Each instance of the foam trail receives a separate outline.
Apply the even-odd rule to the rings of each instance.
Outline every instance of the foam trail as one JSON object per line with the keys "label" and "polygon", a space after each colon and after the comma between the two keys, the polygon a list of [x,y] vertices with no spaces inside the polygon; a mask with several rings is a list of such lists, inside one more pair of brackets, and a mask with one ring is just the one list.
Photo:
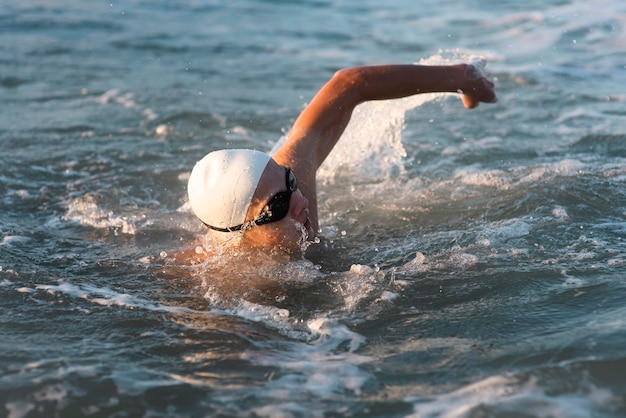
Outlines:
{"label": "foam trail", "polygon": [[193,310],[181,307],[169,306],[148,301],[129,294],[120,293],[105,287],[98,287],[85,284],[81,285],[77,285],[67,282],[61,282],[56,285],[36,285],[34,290],[45,291],[51,294],[62,294],[77,299],[82,299],[96,305],[124,307],[133,309],[137,308],[152,311],[173,312],[177,313],[184,312],[193,312]]}
{"label": "foam trail", "polygon": [[75,222],[98,229],[113,229],[116,233],[120,232],[124,234],[136,235],[136,226],[129,220],[127,216],[121,216],[115,215],[112,211],[108,211],[100,207],[95,197],[91,194],[87,194],[71,201],[68,206],[67,212],[62,218],[64,221]]}
{"label": "foam trail", "polygon": [[619,399],[610,391],[602,389],[586,381],[582,383],[589,396],[581,396],[577,393],[569,393],[558,395],[549,394],[544,390],[536,377],[521,381],[512,375],[497,375],[476,382],[450,393],[441,395],[431,401],[415,400],[414,412],[406,418],[459,418],[473,416],[482,409],[483,414],[501,416],[512,414],[524,409],[533,411],[533,415],[568,418],[581,418],[590,416],[590,412],[615,403]]}
{"label": "foam trail", "polygon": [[[310,343],[295,342],[291,343],[283,343],[278,347],[271,347],[245,351],[244,358],[257,365],[274,367],[280,369],[280,377],[271,380],[265,385],[256,389],[261,397],[269,400],[263,407],[255,410],[258,416],[273,416],[310,415],[293,403],[285,403],[285,398],[296,401],[304,396],[320,399],[332,399],[338,395],[350,392],[360,396],[364,387],[373,377],[359,365],[371,362],[372,358],[354,353],[364,341],[364,337],[348,329],[345,325],[326,318],[319,318],[308,322],[309,330],[313,333]],[[347,351],[341,348],[347,344]]]}

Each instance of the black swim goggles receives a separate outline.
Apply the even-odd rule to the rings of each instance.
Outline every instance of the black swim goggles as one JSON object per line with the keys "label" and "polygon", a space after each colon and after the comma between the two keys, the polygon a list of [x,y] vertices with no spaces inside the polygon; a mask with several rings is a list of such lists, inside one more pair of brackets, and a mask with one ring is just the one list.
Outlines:
{"label": "black swim goggles", "polygon": [[225,232],[237,231],[244,229],[248,229],[255,225],[262,225],[282,220],[288,214],[289,210],[291,196],[298,188],[297,178],[293,172],[289,167],[285,167],[285,181],[287,190],[276,193],[267,203],[259,215],[253,220],[228,228],[220,228],[207,225],[210,228],[218,231]]}

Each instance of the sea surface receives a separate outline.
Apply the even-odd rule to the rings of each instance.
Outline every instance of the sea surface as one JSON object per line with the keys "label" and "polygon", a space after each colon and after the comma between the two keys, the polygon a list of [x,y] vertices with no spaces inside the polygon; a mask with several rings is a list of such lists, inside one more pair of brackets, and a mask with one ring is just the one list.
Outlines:
{"label": "sea surface", "polygon": [[[284,0],[31,0],[0,3],[0,417],[626,417],[626,2],[619,0],[464,1]],[[386,63],[449,63],[482,62],[496,86],[499,102],[466,111],[455,95],[429,95],[359,106],[345,136],[319,172],[321,239],[294,260],[248,259],[229,266],[217,260],[193,266],[177,265],[174,255],[206,232],[187,205],[186,183],[192,164],[212,149],[240,147],[271,151],[318,88],[341,67]],[[233,285],[229,295],[215,289],[217,276]]]}

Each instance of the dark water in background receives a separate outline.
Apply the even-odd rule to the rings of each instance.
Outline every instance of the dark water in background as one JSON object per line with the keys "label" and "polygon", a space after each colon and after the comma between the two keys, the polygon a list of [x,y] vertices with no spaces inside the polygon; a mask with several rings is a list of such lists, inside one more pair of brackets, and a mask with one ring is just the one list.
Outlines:
{"label": "dark water in background", "polygon": [[[0,6],[0,283],[0,416],[183,416],[610,417],[626,415],[626,193],[626,105],[626,5],[619,1],[479,2],[395,2],[171,1],[95,2],[41,0]],[[340,67],[373,63],[453,60],[474,55],[485,57],[499,93],[499,104],[466,112],[457,99],[427,97],[363,107],[320,177],[320,205],[324,242],[312,247],[305,260],[275,265],[264,259],[230,272],[244,291],[251,277],[290,284],[271,294],[248,291],[225,302],[211,291],[212,266],[178,267],[167,261],[170,254],[204,232],[185,205],[186,177],[194,162],[211,149],[232,146],[270,150],[317,89]]]}

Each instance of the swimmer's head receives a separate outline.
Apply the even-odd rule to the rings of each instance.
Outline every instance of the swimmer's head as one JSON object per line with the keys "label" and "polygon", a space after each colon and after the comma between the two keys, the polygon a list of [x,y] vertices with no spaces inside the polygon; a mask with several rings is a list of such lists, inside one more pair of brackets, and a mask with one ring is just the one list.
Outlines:
{"label": "swimmer's head", "polygon": [[260,179],[271,157],[267,154],[259,151],[239,149],[213,151],[197,162],[192,171],[188,183],[188,196],[191,207],[196,216],[210,228],[225,231],[241,229],[242,225],[246,222],[246,216],[251,202]]}

